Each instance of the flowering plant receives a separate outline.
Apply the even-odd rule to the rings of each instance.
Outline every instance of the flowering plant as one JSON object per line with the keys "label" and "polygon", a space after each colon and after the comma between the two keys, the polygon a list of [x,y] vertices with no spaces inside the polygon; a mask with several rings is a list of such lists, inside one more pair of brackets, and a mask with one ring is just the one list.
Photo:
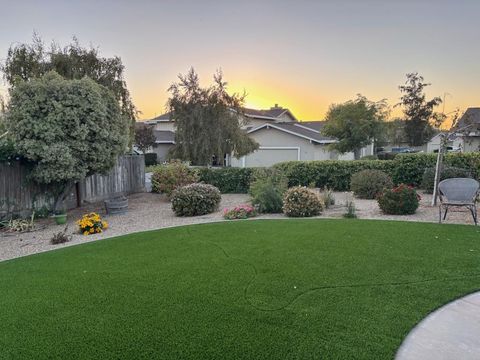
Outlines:
{"label": "flowering plant", "polygon": [[253,206],[243,204],[245,205],[240,205],[230,209],[226,208],[223,212],[223,217],[228,220],[243,219],[254,217],[257,215],[257,211]]}
{"label": "flowering plant", "polygon": [[76,222],[79,227],[80,231],[84,235],[88,235],[96,233],[100,233],[108,228],[108,223],[102,220],[99,214],[92,212],[93,213],[86,214],[79,220]]}
{"label": "flowering plant", "polygon": [[397,215],[414,214],[419,206],[420,196],[413,187],[405,184],[400,184],[400,185],[391,189],[386,190],[379,196],[377,200],[380,208],[384,213],[389,214]]}
{"label": "flowering plant", "polygon": [[283,211],[286,216],[291,217],[310,217],[319,215],[323,209],[323,204],[318,194],[312,190],[308,188],[300,186],[289,188],[284,195],[283,202]]}

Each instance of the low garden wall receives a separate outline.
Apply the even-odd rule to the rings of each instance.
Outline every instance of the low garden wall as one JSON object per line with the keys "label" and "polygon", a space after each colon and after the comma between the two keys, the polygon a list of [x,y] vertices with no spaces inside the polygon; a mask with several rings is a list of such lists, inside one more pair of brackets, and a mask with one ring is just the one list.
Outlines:
{"label": "low garden wall", "polygon": [[[83,203],[101,201],[117,194],[126,194],[145,191],[145,165],[143,155],[124,155],[118,159],[113,169],[106,175],[95,174],[79,182],[73,189],[64,206],[69,209],[77,207]],[[53,202],[52,190],[47,186],[42,187],[31,183],[28,179],[28,168],[17,162],[10,163],[0,163],[0,218],[6,215],[13,214],[27,216],[34,210],[38,211],[52,208]]]}
{"label": "low garden wall", "polygon": [[[437,154],[416,153],[418,154],[398,154],[394,160],[359,160],[353,161],[335,160],[313,161],[295,161],[280,163],[273,166],[286,176],[289,186],[301,185],[306,186],[314,184],[318,187],[322,188],[326,186],[336,191],[349,191],[351,176],[356,172],[367,169],[382,170],[391,176],[395,184],[403,183],[415,186],[420,185],[425,169],[435,166]],[[213,185],[219,188],[222,193],[246,193],[257,168],[199,168],[198,172],[200,181]],[[472,153],[456,153],[446,154],[443,165],[467,169],[478,180],[480,176],[480,152]]]}

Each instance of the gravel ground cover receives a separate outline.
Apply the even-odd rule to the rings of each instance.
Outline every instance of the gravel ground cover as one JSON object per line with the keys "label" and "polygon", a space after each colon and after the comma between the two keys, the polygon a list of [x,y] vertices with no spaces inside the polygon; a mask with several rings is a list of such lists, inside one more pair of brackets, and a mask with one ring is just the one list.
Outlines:
{"label": "gravel ground cover", "polygon": [[[68,213],[68,228],[67,232],[73,234],[72,241],[58,245],[51,245],[50,240],[53,234],[64,229],[66,225],[57,225],[50,219],[44,219],[38,220],[38,225],[45,228],[32,232],[17,234],[7,234],[0,233],[0,261],[74,245],[140,231],[150,230],[176,226],[211,222],[223,220],[222,213],[223,209],[237,205],[248,203],[250,197],[245,194],[223,194],[220,210],[212,214],[196,217],[176,217],[171,210],[171,205],[163,195],[151,193],[141,193],[129,195],[129,212],[123,215],[106,216],[102,203],[89,204],[73,210]],[[431,195],[422,194],[421,204],[416,214],[403,216],[386,215],[382,214],[375,200],[367,200],[355,199],[358,218],[365,219],[400,220],[424,222],[438,222],[438,208],[430,206]],[[84,214],[93,211],[98,212],[109,222],[109,229],[103,233],[86,236],[81,235],[78,231],[75,222]],[[318,218],[340,218],[345,211],[344,206],[348,193],[335,192],[336,205],[324,211]],[[470,214],[464,211],[458,212],[452,212],[448,216],[446,223],[473,224]],[[257,218],[285,218],[281,213],[272,215],[263,215]]]}

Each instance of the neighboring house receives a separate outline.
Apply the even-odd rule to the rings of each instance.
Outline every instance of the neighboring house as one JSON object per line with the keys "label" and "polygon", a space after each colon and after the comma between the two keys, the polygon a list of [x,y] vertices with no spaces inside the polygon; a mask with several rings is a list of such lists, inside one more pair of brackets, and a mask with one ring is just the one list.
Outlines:
{"label": "neighboring house", "polygon": [[[259,149],[252,153],[239,159],[231,157],[231,166],[238,167],[255,167],[270,166],[276,163],[284,161],[311,160],[354,160],[354,153],[339,154],[335,151],[329,149],[328,145],[336,142],[336,140],[322,135],[321,132],[324,122],[320,121],[309,121],[307,122],[293,122],[265,123],[247,131],[250,136],[261,145]],[[361,156],[369,155],[373,155],[373,144],[362,149]]]}
{"label": "neighboring house", "polygon": [[480,151],[480,107],[469,107],[458,121],[455,127],[458,131],[457,135],[459,139],[460,145],[464,152],[473,152]]}
{"label": "neighboring house", "polygon": [[[231,155],[227,156],[227,166],[240,167],[257,167],[270,166],[279,162],[294,160],[327,160],[331,159],[354,160],[354,153],[340,154],[335,151],[328,149],[328,145],[337,140],[323,136],[320,131],[325,122],[317,121],[299,122],[289,110],[276,105],[268,110],[245,109],[246,124],[243,128],[260,146],[258,150],[248,155],[238,159]],[[168,112],[144,123],[154,126],[154,133],[156,137],[156,143],[152,151],[157,153],[157,160],[160,162],[165,160],[170,149],[175,144],[174,127],[174,122],[170,120]],[[362,149],[360,156],[373,155],[373,144]]]}

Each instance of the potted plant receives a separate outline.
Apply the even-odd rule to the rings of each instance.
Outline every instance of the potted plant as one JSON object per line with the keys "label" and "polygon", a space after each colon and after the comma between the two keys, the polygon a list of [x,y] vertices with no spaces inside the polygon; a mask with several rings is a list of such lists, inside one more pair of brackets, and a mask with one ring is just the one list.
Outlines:
{"label": "potted plant", "polygon": [[52,217],[55,219],[56,224],[60,225],[65,224],[66,224],[67,220],[67,214],[66,210],[59,210],[61,211],[56,211]]}

